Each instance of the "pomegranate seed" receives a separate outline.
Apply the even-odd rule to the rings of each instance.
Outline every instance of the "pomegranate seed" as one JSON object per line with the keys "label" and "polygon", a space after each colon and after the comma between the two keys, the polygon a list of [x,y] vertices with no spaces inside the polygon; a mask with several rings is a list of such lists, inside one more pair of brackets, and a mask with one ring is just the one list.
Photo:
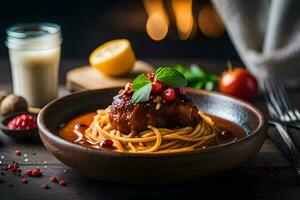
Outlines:
{"label": "pomegranate seed", "polygon": [[162,82],[159,80],[157,80],[153,82],[152,85],[152,90],[150,90],[154,93],[158,93],[162,92],[163,86]]}
{"label": "pomegranate seed", "polygon": [[59,185],[64,186],[66,186],[66,184],[64,180],[60,180],[62,181],[59,181]]}
{"label": "pomegranate seed", "polygon": [[174,100],[176,96],[175,97],[175,92],[173,88],[168,88],[168,89],[164,91],[162,95],[164,100],[169,101],[173,101]]}
{"label": "pomegranate seed", "polygon": [[32,170],[25,170],[25,175],[28,176],[32,176]]}
{"label": "pomegranate seed", "polygon": [[35,117],[28,114],[21,114],[16,116],[11,120],[8,122],[7,126],[8,128],[13,130],[17,129],[18,130],[28,130],[37,128],[37,124],[36,119]]}
{"label": "pomegranate seed", "polygon": [[108,148],[112,148],[113,146],[113,141],[111,139],[107,139],[105,140],[100,142],[100,146],[103,147]]}
{"label": "pomegranate seed", "polygon": [[146,76],[149,80],[154,81],[154,73],[153,72],[149,72],[145,74]]}
{"label": "pomegranate seed", "polygon": [[49,189],[49,185],[47,184],[43,184],[42,188],[43,187],[45,189]]}
{"label": "pomegranate seed", "polygon": [[18,156],[21,156],[21,151],[19,150],[15,150],[15,154]]}
{"label": "pomegranate seed", "polygon": [[25,178],[23,178],[22,181],[22,183],[27,184],[28,182],[29,181]]}
{"label": "pomegranate seed", "polygon": [[42,175],[42,173],[41,173],[39,168],[35,168],[37,169],[32,170],[32,176],[34,177],[38,177]]}
{"label": "pomegranate seed", "polygon": [[50,179],[51,182],[56,183],[58,182],[57,178],[54,176],[53,175]]}

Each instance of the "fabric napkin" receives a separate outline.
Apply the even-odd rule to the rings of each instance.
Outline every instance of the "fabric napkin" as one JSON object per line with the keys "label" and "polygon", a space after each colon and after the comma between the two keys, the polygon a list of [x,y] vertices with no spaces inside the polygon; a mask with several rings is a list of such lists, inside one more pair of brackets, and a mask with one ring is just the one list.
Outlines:
{"label": "fabric napkin", "polygon": [[260,80],[274,74],[283,79],[290,84],[299,85],[300,81],[300,1],[296,0],[252,0],[248,1],[242,0],[212,0],[218,13],[219,13],[224,23],[228,33],[241,58],[250,71]]}

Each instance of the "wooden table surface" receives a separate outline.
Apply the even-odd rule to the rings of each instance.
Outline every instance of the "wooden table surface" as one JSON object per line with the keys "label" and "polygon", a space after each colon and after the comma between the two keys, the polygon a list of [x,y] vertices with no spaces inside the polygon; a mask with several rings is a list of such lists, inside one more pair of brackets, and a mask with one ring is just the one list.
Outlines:
{"label": "wooden table surface", "polygon": [[[14,161],[18,162],[22,170],[39,167],[44,175],[38,178],[28,178],[28,184],[22,184],[20,176],[13,175],[4,170],[5,175],[0,175],[0,200],[18,200],[26,199],[30,200],[57,199],[72,200],[85,199],[182,199],[192,197],[199,199],[229,198],[236,199],[287,199],[285,200],[295,199],[300,200],[300,184],[295,175],[294,171],[289,162],[277,147],[272,140],[268,138],[259,152],[256,156],[236,169],[218,174],[195,182],[171,185],[131,185],[105,182],[80,175],[80,173],[69,168],[63,164],[50,154],[46,150],[40,142],[23,143],[15,141],[0,132],[0,166]],[[299,109],[300,105],[300,89],[294,89],[288,92],[292,100]],[[49,182],[50,176],[55,176],[66,181],[67,186],[62,186]],[[255,100],[254,104],[265,111],[263,97],[259,97]],[[10,84],[5,84],[1,82],[0,89],[10,90]],[[270,126],[269,130],[269,134],[277,134],[276,130]],[[14,155],[16,149],[21,150],[22,154],[21,156]],[[60,94],[61,96],[66,94],[64,87],[61,87]],[[45,189],[41,186],[45,183],[49,185],[50,189]],[[295,134],[300,134],[299,130],[293,130]]]}

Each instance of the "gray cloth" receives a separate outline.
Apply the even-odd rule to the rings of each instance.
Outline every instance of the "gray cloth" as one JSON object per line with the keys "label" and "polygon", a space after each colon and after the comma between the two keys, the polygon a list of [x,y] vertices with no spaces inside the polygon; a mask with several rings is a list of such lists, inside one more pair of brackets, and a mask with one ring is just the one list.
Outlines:
{"label": "gray cloth", "polygon": [[274,73],[286,81],[289,80],[298,85],[300,81],[300,1],[298,0],[216,0],[212,0],[217,11],[220,15],[224,23],[228,33],[241,58],[250,71],[260,79],[267,77]]}

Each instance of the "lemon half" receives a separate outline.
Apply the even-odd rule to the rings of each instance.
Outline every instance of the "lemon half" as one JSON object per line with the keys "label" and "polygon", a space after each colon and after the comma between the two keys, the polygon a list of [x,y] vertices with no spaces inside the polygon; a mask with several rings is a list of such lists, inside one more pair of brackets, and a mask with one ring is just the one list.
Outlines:
{"label": "lemon half", "polygon": [[128,40],[124,39],[116,39],[118,40],[113,40],[105,43],[96,48],[90,55],[89,60],[91,66],[92,66],[104,74],[108,75],[109,76],[119,76],[128,73],[133,67],[136,60],[135,56],[130,43]]}

